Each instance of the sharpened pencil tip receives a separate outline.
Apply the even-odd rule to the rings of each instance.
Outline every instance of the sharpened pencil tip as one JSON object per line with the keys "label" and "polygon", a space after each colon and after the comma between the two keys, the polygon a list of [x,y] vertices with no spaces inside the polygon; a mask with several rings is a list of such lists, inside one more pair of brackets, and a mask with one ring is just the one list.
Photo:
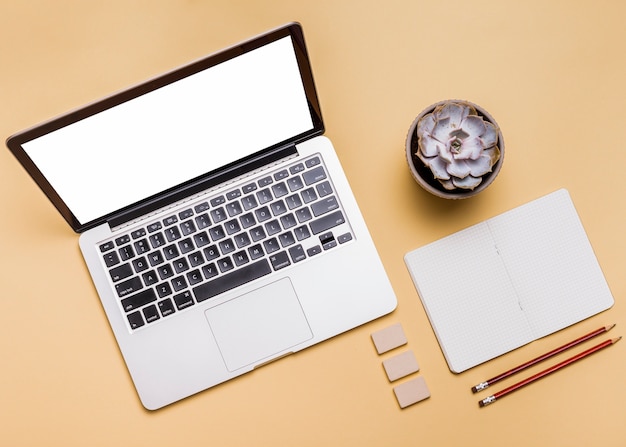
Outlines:
{"label": "sharpened pencil tip", "polygon": [[605,329],[607,331],[608,331],[615,327],[617,325],[615,324],[611,324],[613,325],[606,326]]}
{"label": "sharpened pencil tip", "polygon": [[612,339],[612,344],[614,344],[618,342],[618,341],[622,339],[622,336],[619,336],[619,337]]}

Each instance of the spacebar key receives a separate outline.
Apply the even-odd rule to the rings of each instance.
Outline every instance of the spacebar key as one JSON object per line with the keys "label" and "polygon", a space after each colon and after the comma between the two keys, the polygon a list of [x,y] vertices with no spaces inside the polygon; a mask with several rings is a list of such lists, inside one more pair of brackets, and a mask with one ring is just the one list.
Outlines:
{"label": "spacebar key", "polygon": [[246,283],[252,281],[270,273],[271,268],[266,258],[259,261],[245,266],[237,270],[217,278],[207,283],[201,284],[193,289],[197,301],[200,302],[208,299]]}

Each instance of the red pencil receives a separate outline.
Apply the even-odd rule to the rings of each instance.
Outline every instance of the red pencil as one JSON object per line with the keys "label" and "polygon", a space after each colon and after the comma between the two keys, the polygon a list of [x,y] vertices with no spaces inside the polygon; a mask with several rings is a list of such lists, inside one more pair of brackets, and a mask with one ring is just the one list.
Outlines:
{"label": "red pencil", "polygon": [[527,385],[567,366],[592,354],[614,344],[622,338],[621,336],[616,338],[607,340],[593,347],[555,365],[547,369],[498,392],[480,401],[478,406],[483,407],[490,404],[503,397]]}
{"label": "red pencil", "polygon": [[535,365],[545,360],[563,352],[573,347],[612,329],[616,324],[600,328],[549,352],[527,362],[516,367],[497,376],[472,387],[472,392],[475,393],[482,390],[499,381],[509,377],[527,368]]}

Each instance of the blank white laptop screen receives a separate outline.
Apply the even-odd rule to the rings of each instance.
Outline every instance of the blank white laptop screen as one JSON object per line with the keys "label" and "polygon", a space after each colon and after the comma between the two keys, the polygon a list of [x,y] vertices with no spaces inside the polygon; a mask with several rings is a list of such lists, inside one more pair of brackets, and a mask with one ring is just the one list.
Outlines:
{"label": "blank white laptop screen", "polygon": [[23,144],[24,150],[81,223],[86,223],[275,144],[312,129],[313,124],[291,39],[289,36],[150,92]]}

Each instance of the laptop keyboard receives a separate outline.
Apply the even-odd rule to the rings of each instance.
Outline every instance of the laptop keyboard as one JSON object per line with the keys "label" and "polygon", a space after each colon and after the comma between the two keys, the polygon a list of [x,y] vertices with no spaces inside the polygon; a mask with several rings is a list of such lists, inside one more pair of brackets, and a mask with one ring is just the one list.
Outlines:
{"label": "laptop keyboard", "polygon": [[104,242],[99,246],[103,261],[109,272],[112,286],[119,298],[121,309],[126,315],[130,329],[134,330],[154,323],[227,291],[281,269],[318,255],[352,239],[352,234],[326,169],[318,154],[271,173],[265,173],[238,188],[200,201],[194,205]]}

